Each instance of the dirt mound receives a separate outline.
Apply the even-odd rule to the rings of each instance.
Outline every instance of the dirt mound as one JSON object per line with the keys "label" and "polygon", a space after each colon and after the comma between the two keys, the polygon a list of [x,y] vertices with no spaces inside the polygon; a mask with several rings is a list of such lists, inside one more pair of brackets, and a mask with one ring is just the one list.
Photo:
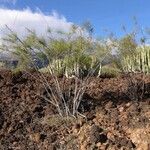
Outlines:
{"label": "dirt mound", "polygon": [[[88,117],[86,119],[82,118],[76,120],[72,118],[61,118],[56,114],[56,110],[49,103],[38,96],[39,95],[44,92],[43,84],[39,77],[39,73],[35,72],[19,72],[14,74],[8,70],[1,70],[0,73],[0,149],[5,150],[51,150],[55,149],[88,150],[95,149],[106,150],[117,150],[122,149],[129,150],[133,149],[144,150],[150,150],[150,76],[140,74],[132,76],[125,76],[109,79],[93,78],[89,78],[89,83],[80,108],[82,113]],[[66,89],[71,82],[66,79],[60,79]],[[52,84],[51,77],[44,75],[48,83]]]}

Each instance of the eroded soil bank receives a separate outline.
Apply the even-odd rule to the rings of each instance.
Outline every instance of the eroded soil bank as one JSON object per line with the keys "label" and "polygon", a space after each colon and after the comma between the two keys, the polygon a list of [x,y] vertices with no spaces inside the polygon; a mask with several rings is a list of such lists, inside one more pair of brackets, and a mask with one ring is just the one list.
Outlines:
{"label": "eroded soil bank", "polygon": [[[88,119],[80,118],[78,120],[62,118],[56,115],[56,110],[46,101],[38,96],[44,92],[43,84],[40,80],[38,73],[34,72],[26,73],[21,72],[14,74],[6,70],[1,70],[0,73],[0,150],[55,150],[59,149],[70,150],[120,150],[150,150],[150,76],[142,75],[133,75],[130,77],[126,75],[116,78],[89,78],[89,83],[80,108],[81,109],[81,113],[88,117],[86,118]],[[66,89],[72,83],[66,79],[60,79]],[[51,77],[45,75],[47,81],[52,85]]]}

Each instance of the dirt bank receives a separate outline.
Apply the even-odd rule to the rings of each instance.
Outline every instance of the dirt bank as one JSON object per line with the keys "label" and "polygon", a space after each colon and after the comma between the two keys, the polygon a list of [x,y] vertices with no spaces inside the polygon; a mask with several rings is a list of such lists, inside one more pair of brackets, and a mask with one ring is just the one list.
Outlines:
{"label": "dirt bank", "polygon": [[[141,74],[129,76],[128,74],[117,78],[89,78],[89,83],[80,108],[82,113],[87,116],[87,119],[79,118],[78,120],[62,118],[56,115],[56,110],[49,103],[38,96],[39,95],[44,92],[42,81],[40,81],[39,74],[35,72],[26,73],[26,72],[13,73],[7,70],[1,70],[0,73],[0,150],[51,150],[55,149],[86,150],[96,149],[103,150],[120,150],[118,149],[130,150],[134,149],[141,150],[150,150],[150,76]],[[60,79],[66,89],[71,82],[66,79]],[[51,77],[47,75],[45,75],[48,82],[52,85]]]}

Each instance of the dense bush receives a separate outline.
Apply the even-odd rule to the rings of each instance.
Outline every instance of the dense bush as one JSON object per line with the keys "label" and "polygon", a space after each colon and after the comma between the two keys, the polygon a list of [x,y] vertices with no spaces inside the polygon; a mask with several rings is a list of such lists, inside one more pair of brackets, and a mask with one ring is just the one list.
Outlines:
{"label": "dense bush", "polygon": [[[78,115],[84,117],[79,111],[79,106],[83,99],[84,94],[88,84],[88,77],[93,76],[108,78],[116,77],[122,72],[139,72],[150,73],[150,47],[145,45],[147,44],[142,39],[142,46],[136,39],[135,34],[128,34],[120,39],[111,38],[103,40],[99,40],[93,37],[93,27],[88,23],[83,26],[77,26],[73,25],[69,33],[65,33],[58,31],[56,34],[60,36],[54,38],[50,31],[48,31],[49,37],[40,37],[34,32],[28,30],[28,34],[25,38],[21,38],[9,28],[10,34],[6,35],[3,39],[1,47],[1,50],[9,52],[9,54],[14,56],[17,58],[18,62],[14,72],[16,74],[23,70],[28,70],[34,69],[40,71],[39,80],[42,81],[44,90],[46,92],[36,95],[43,99],[44,99],[53,105],[56,109],[59,115],[64,117],[69,116],[78,117]],[[62,84],[59,80],[58,76],[74,77],[72,83],[65,92]],[[50,73],[53,83],[53,85],[47,81],[45,75],[40,72]]]}
{"label": "dense bush", "polygon": [[119,41],[117,46],[118,52],[119,57],[121,66],[123,71],[126,72],[137,72],[150,73],[150,47],[145,45],[145,44],[140,45],[136,42],[135,35],[127,35],[127,36],[123,38],[120,40]]}
{"label": "dense bush", "polygon": [[[49,69],[49,67],[58,74],[63,74],[67,77],[74,75],[78,76],[87,74],[93,71],[90,70],[96,70],[100,74],[101,64],[107,57],[111,55],[111,47],[106,44],[92,38],[91,35],[92,30],[90,26],[86,24],[86,28],[84,25],[82,28],[78,26],[73,26],[69,33],[58,33],[61,34],[58,38],[48,38],[38,37],[35,32],[29,31],[28,35],[22,39],[19,38],[18,35],[12,32],[6,36],[3,40],[3,44],[1,48],[4,50],[9,51],[18,58],[18,64],[17,68],[24,69],[28,69],[34,67],[40,69],[41,67]],[[38,65],[42,63],[41,62],[45,65]]]}
{"label": "dense bush", "polygon": [[5,51],[8,51],[18,59],[17,69],[22,70],[34,68],[41,71],[47,72],[51,69],[58,75],[64,75],[67,77],[74,75],[78,77],[83,76],[92,75],[101,76],[101,73],[106,74],[113,74],[117,75],[116,68],[106,68],[102,66],[110,63],[115,63],[119,70],[126,73],[131,72],[139,72],[150,73],[150,47],[146,45],[146,40],[141,38],[142,43],[138,42],[136,37],[136,33],[128,34],[121,38],[117,39],[111,37],[106,40],[97,40],[92,36],[93,32],[92,26],[88,22],[82,26],[77,26],[73,25],[69,33],[66,33],[58,31],[57,33],[58,37],[54,39],[52,32],[48,31],[48,37],[41,37],[37,36],[35,32],[28,30],[28,35],[22,39],[18,35],[8,28],[11,33],[4,37],[2,42],[1,49]]}
{"label": "dense bush", "polygon": [[117,69],[119,68],[108,66],[104,66],[102,67],[101,76],[99,77],[106,78],[113,78],[119,76],[119,75],[121,72],[121,70]]}

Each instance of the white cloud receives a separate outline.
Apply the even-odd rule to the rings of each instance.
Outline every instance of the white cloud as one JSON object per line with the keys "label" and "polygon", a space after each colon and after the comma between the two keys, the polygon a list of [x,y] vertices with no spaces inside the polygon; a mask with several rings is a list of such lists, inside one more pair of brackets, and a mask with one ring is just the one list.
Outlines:
{"label": "white cloud", "polygon": [[56,12],[52,12],[50,15],[46,15],[40,12],[40,10],[38,10],[35,12],[31,11],[30,9],[18,10],[14,10],[2,8],[0,8],[0,37],[2,37],[6,32],[6,25],[21,36],[26,34],[27,32],[26,28],[28,28],[37,32],[37,34],[41,35],[45,35],[48,28],[49,27],[54,30],[61,30],[66,32],[69,31],[70,27],[71,27],[72,23],[67,21],[65,17],[60,15]]}

